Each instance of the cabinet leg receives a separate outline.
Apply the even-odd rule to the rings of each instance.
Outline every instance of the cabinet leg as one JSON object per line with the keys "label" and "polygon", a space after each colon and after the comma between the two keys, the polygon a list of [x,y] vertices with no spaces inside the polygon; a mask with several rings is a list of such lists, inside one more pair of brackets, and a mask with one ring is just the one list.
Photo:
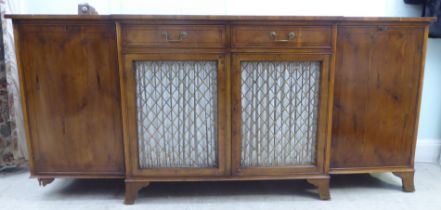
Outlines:
{"label": "cabinet leg", "polygon": [[307,182],[313,185],[318,188],[317,189],[319,194],[320,199],[323,200],[330,200],[329,183],[329,178],[322,178],[320,179],[307,179]]}
{"label": "cabinet leg", "polygon": [[44,187],[49,184],[53,182],[54,180],[54,178],[38,178],[38,180],[39,186],[43,186]]}
{"label": "cabinet leg", "polygon": [[414,171],[410,171],[412,172],[393,172],[394,175],[401,178],[402,180],[402,187],[404,192],[413,192],[415,191],[414,182]]}
{"label": "cabinet leg", "polygon": [[124,204],[131,205],[129,204],[134,204],[135,201],[138,195],[138,191],[143,188],[148,186],[150,183],[151,182],[139,181],[127,181],[126,179],[125,184],[125,199]]}

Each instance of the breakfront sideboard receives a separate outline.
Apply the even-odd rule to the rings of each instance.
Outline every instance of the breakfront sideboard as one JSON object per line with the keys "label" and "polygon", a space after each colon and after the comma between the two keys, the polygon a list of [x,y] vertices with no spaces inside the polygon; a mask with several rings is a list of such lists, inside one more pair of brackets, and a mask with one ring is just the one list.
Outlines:
{"label": "breakfront sideboard", "polygon": [[27,140],[30,158],[29,163],[32,177],[36,177],[43,186],[58,178],[124,178],[126,185],[126,204],[134,203],[139,190],[151,182],[304,179],[317,187],[321,199],[330,199],[329,186],[330,174],[392,172],[402,179],[404,191],[413,191],[414,157],[428,27],[431,18],[268,17],[258,16],[146,16],[127,15],[78,16],[9,15],[13,20]]}

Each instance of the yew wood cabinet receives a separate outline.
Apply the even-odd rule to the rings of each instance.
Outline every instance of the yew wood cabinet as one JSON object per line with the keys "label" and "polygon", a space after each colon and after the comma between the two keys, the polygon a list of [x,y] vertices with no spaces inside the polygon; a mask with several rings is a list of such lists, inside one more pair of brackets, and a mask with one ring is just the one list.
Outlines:
{"label": "yew wood cabinet", "polygon": [[44,186],[57,178],[105,178],[126,179],[126,204],[134,203],[140,189],[152,182],[305,179],[317,188],[321,199],[330,199],[329,186],[330,174],[392,172],[403,180],[403,191],[413,191],[414,157],[428,28],[431,18],[282,17],[246,16],[177,16],[119,15],[87,16],[7,15],[13,20],[31,174]]}

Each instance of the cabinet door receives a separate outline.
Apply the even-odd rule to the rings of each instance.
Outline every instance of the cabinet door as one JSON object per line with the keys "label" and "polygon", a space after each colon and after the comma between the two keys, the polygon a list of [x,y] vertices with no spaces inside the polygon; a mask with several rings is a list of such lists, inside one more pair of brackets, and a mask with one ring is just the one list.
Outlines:
{"label": "cabinet door", "polygon": [[232,91],[232,136],[233,172],[237,175],[278,175],[282,176],[306,173],[310,174],[323,173],[324,169],[325,148],[327,128],[329,96],[329,74],[328,63],[329,57],[325,55],[265,55],[237,54],[233,56]]}
{"label": "cabinet door", "polygon": [[113,24],[109,23],[65,24],[56,24],[50,23],[24,23],[16,25],[17,45],[20,61],[20,68],[25,115],[29,129],[28,136],[30,143],[31,167],[33,175],[62,176],[122,176],[124,172],[122,130],[118,73],[115,30]]}
{"label": "cabinet door", "polygon": [[421,65],[423,52],[424,32],[424,27],[403,27],[393,26],[385,27],[369,26],[367,27],[342,27],[338,28],[337,54],[334,101],[331,168],[335,169],[368,168],[411,166],[415,144],[420,82],[422,75]]}
{"label": "cabinet door", "polygon": [[132,176],[153,177],[222,175],[225,170],[225,92],[225,71],[223,55],[185,54],[141,54],[135,55],[131,54],[125,56],[126,64],[125,71],[126,79],[125,83],[127,104],[127,123],[129,154],[128,158],[131,166],[130,172]]}

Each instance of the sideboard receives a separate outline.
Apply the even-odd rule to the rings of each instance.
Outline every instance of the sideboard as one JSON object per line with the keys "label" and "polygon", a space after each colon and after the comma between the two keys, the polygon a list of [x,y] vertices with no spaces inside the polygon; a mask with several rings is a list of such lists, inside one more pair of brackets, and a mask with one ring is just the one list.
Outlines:
{"label": "sideboard", "polygon": [[112,15],[81,16],[67,15],[7,15],[13,22],[29,157],[30,174],[43,186],[58,178],[94,178],[125,179],[125,204],[133,204],[139,190],[152,182],[179,181],[208,181],[305,179],[317,188],[321,199],[330,199],[329,182],[331,174],[391,172],[401,178],[404,191],[414,191],[414,158],[428,30],[432,18],[406,18],[223,16],[180,16]]}

